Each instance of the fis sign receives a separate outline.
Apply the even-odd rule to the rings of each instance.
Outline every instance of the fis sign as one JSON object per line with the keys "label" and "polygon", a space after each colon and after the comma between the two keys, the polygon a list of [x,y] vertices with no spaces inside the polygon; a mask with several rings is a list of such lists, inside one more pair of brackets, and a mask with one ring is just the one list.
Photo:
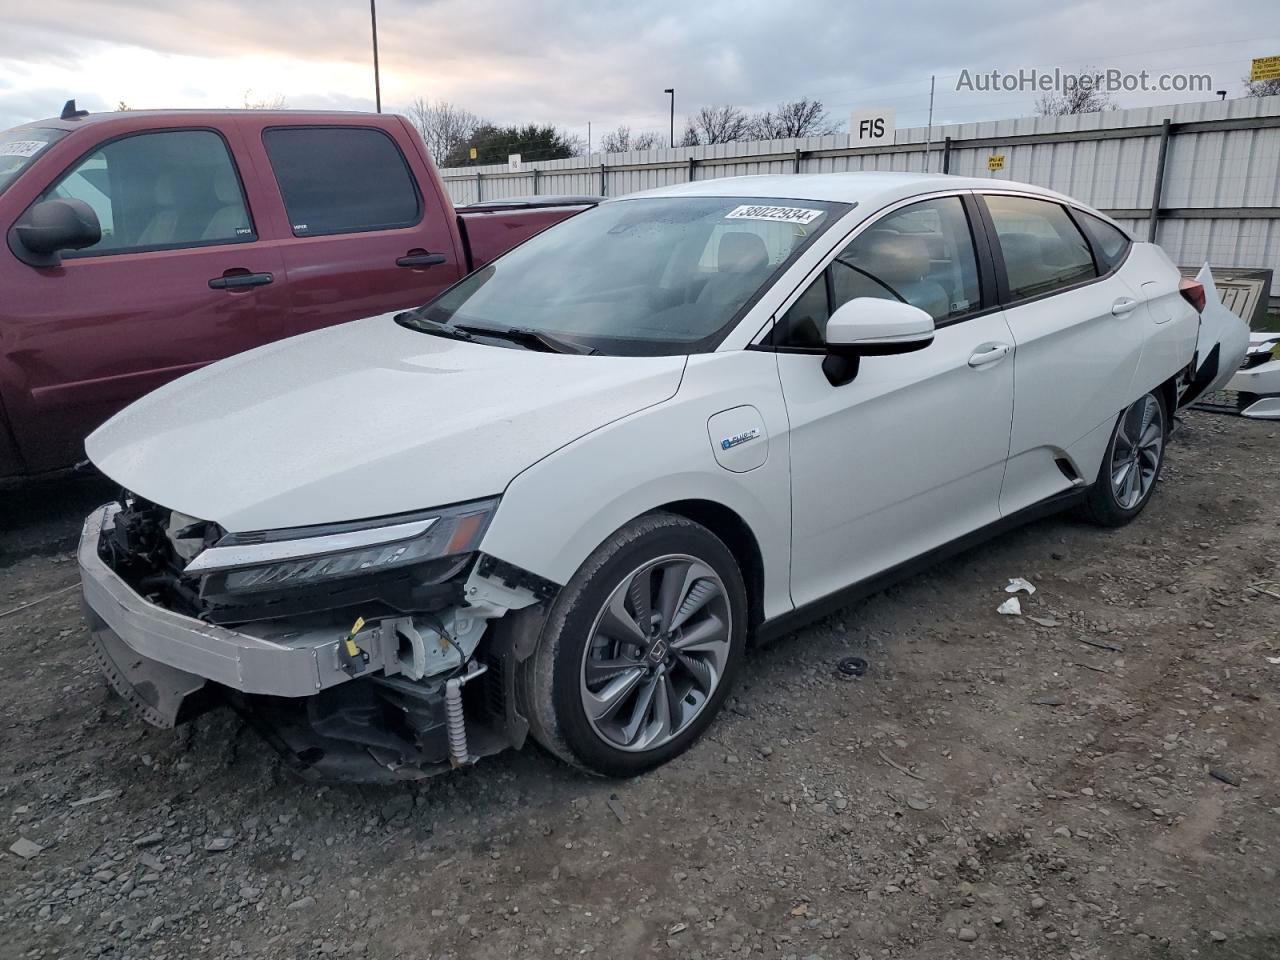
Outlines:
{"label": "fis sign", "polygon": [[879,146],[894,144],[896,110],[890,106],[883,108],[867,108],[853,112],[850,123],[851,146],[856,147]]}

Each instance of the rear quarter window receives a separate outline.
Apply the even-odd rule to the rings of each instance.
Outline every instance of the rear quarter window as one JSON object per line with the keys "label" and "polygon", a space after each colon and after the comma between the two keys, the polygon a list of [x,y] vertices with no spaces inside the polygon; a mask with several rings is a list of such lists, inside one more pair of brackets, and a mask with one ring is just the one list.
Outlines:
{"label": "rear quarter window", "polygon": [[414,178],[396,142],[384,132],[375,128],[310,127],[269,129],[263,132],[263,143],[283,198],[293,232],[298,237],[360,232],[407,227],[419,222],[422,203]]}
{"label": "rear quarter window", "polygon": [[1083,225],[1092,242],[1099,259],[1106,268],[1110,269],[1123,260],[1131,242],[1128,236],[1118,228],[1096,216],[1077,210],[1076,217]]}

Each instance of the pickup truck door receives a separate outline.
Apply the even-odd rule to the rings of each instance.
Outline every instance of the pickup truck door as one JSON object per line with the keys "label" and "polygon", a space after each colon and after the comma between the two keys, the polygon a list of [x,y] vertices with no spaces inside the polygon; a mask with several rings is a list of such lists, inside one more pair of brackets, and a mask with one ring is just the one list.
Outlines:
{"label": "pickup truck door", "polygon": [[48,268],[28,265],[8,246],[0,247],[0,289],[5,290],[5,318],[0,330],[0,383],[16,440],[29,474],[69,466],[84,458],[83,438],[120,408],[171,379],[207,363],[282,336],[287,299],[281,253],[258,241],[254,204],[249,202],[237,157],[234,131],[173,125],[141,130],[95,143],[85,152],[29,170],[10,190],[24,190],[21,209],[48,197],[80,198],[94,208],[102,229],[102,240]]}
{"label": "pickup truck door", "polygon": [[244,135],[264,179],[278,191],[280,215],[278,247],[284,259],[291,296],[290,333],[297,333],[423,304],[467,272],[455,214],[434,173],[411,140],[408,128],[396,117],[381,119],[353,119],[350,125],[279,126],[266,119],[245,118]]}

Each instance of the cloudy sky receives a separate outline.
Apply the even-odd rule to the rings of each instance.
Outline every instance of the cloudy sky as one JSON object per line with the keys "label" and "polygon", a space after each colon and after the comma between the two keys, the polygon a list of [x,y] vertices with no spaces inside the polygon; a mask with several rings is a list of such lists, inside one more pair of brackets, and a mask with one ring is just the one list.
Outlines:
{"label": "cloudy sky", "polygon": [[[666,86],[677,88],[677,129],[685,109],[716,102],[759,108],[803,95],[816,96],[842,121],[858,106],[894,106],[900,127],[925,125],[930,74],[938,76],[935,123],[1033,114],[1036,93],[956,91],[960,72],[1109,68],[1130,72],[1210,74],[1213,88],[1240,95],[1251,57],[1280,54],[1280,23],[1273,0],[1210,4],[1180,0],[1155,3],[1061,2],[1040,10],[1035,3],[870,4],[859,0],[734,0],[593,2],[573,0],[377,0],[384,109],[401,111],[412,98],[447,99],[497,121],[549,121],[585,137],[588,120],[598,132],[625,123],[636,129],[666,129]],[[235,106],[283,97],[289,107],[373,109],[368,3],[354,0],[0,0],[0,129],[55,114],[69,96],[91,110],[114,108],[120,100],[135,108]],[[1121,107],[1212,98],[1214,93],[1177,93],[1118,94]]]}

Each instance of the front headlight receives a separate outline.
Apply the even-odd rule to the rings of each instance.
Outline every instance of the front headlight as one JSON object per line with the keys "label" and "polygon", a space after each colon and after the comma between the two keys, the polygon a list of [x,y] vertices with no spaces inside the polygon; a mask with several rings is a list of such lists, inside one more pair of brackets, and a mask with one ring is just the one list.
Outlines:
{"label": "front headlight", "polygon": [[471,553],[479,544],[498,501],[492,499],[378,520],[227,535],[195,557],[183,570],[183,575],[204,577],[203,593],[242,593],[307,587],[363,575],[379,573]]}

